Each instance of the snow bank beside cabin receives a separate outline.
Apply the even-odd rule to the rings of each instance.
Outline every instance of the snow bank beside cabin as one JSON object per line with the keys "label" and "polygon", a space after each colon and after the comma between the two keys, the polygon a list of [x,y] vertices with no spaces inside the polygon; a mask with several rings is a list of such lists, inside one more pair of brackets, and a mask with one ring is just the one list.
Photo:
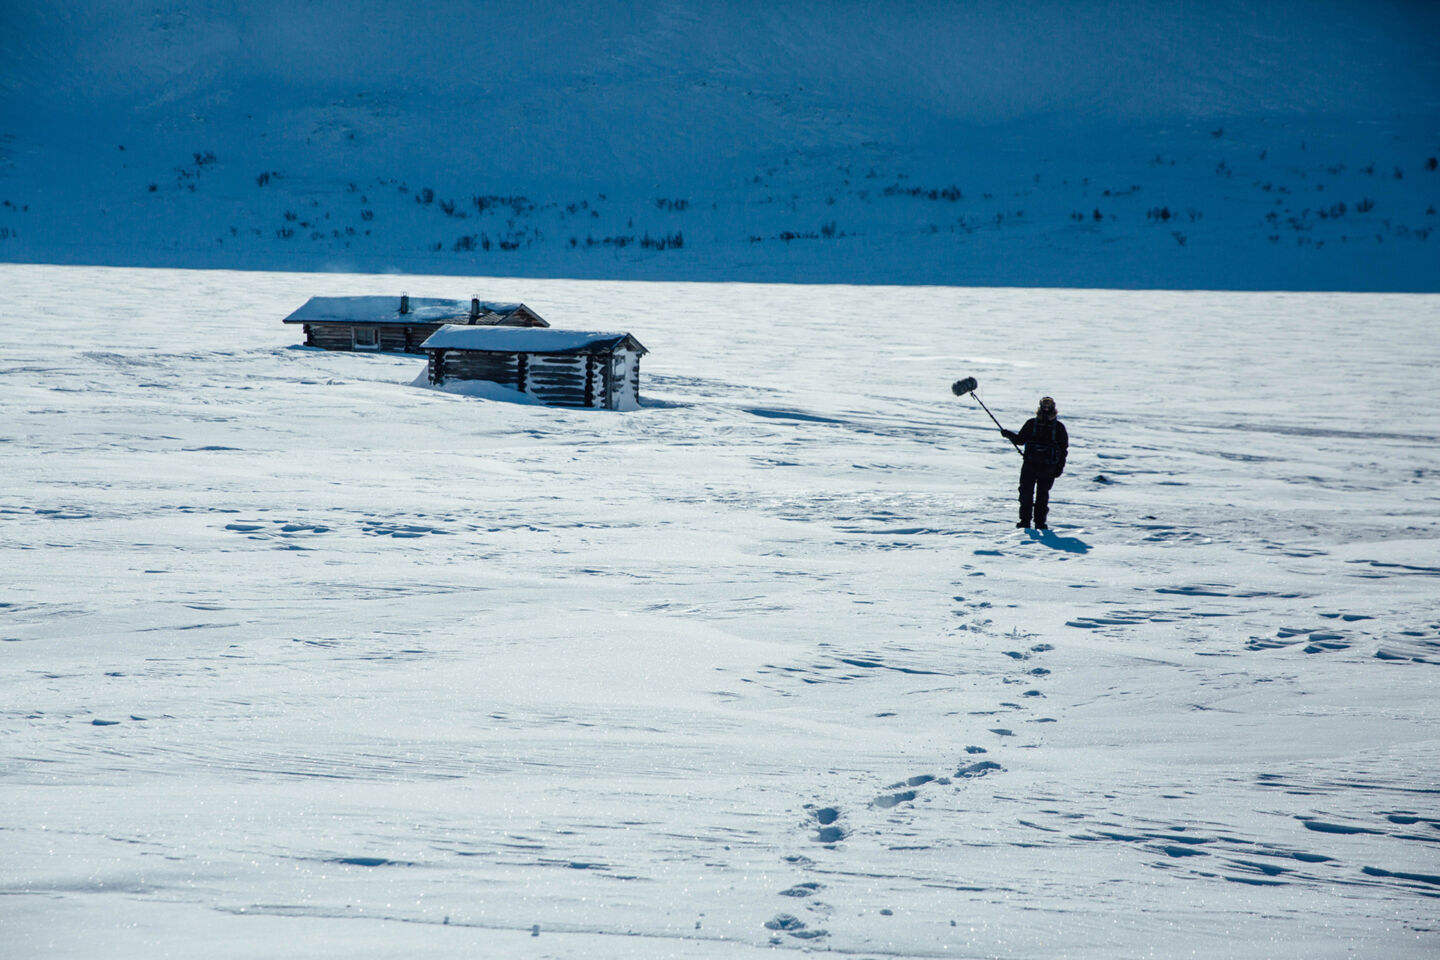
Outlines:
{"label": "snow bank beside cabin", "polygon": [[440,385],[429,383],[428,371],[422,370],[420,374],[411,382],[410,386],[458,396],[520,404],[539,406],[543,405],[538,399],[527,393],[507,387],[491,381],[479,380],[453,380]]}

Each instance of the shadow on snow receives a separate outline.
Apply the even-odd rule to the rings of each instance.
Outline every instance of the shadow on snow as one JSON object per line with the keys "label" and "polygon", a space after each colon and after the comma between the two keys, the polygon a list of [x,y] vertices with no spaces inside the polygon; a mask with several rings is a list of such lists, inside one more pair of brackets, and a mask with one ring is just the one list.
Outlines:
{"label": "shadow on snow", "polygon": [[1042,531],[1028,528],[1026,532],[1030,539],[1053,549],[1076,554],[1084,554],[1089,552],[1091,548],[1089,544],[1076,537],[1062,537],[1049,530]]}

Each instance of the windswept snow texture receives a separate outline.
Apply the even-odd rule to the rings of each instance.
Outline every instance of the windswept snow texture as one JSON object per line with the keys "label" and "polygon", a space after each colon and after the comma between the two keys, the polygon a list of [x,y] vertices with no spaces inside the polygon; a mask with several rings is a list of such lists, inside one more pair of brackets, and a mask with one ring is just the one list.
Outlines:
{"label": "windswept snow texture", "polygon": [[[307,350],[279,320],[311,295],[393,292],[398,277],[0,267],[0,569],[0,921],[7,957],[760,957],[774,945],[864,957],[1434,957],[1440,949],[1440,746],[1434,719],[1440,665],[1439,298],[1413,295],[1191,294],[616,283],[407,278],[415,294],[524,300],[557,324],[631,329],[650,349],[637,412],[557,410],[414,387],[423,358]],[[1074,442],[1045,535],[1013,528],[1017,457],[974,403],[948,392],[962,374],[1012,429],[1044,392],[1056,396]]]}
{"label": "windswept snow texture", "polygon": [[185,0],[151,4],[53,0],[0,5],[0,262],[637,279],[1134,288],[1440,291],[1440,6],[1419,0],[1039,0],[892,0],[591,0],[576,2],[328,0]]}

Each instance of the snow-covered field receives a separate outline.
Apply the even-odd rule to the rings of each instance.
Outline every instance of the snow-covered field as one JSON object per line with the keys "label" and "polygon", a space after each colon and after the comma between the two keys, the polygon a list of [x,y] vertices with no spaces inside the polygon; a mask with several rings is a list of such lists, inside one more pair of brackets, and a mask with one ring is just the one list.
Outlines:
{"label": "snow-covered field", "polygon": [[[773,946],[879,957],[1431,957],[1440,949],[1436,700],[1439,659],[1440,300],[1432,296],[1160,293],[658,284],[0,266],[0,570],[0,952],[12,957],[746,957]],[[525,301],[558,327],[630,330],[652,351],[642,366],[643,409],[630,413],[564,411],[447,395],[411,385],[423,359],[307,351],[279,320],[312,294],[399,293]],[[1045,537],[1013,528],[1016,456],[975,404],[947,391],[963,375],[1012,429],[1050,392],[1075,440]]]}

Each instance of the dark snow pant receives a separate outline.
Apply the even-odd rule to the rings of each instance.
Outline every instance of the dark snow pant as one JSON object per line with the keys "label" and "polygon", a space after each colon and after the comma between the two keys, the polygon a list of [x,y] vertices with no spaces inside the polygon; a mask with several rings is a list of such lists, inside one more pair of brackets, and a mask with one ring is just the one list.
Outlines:
{"label": "dark snow pant", "polygon": [[1034,524],[1041,525],[1046,523],[1048,512],[1050,490],[1056,478],[1053,466],[1026,462],[1022,467],[1019,485],[1019,519],[1029,527],[1033,517]]}

